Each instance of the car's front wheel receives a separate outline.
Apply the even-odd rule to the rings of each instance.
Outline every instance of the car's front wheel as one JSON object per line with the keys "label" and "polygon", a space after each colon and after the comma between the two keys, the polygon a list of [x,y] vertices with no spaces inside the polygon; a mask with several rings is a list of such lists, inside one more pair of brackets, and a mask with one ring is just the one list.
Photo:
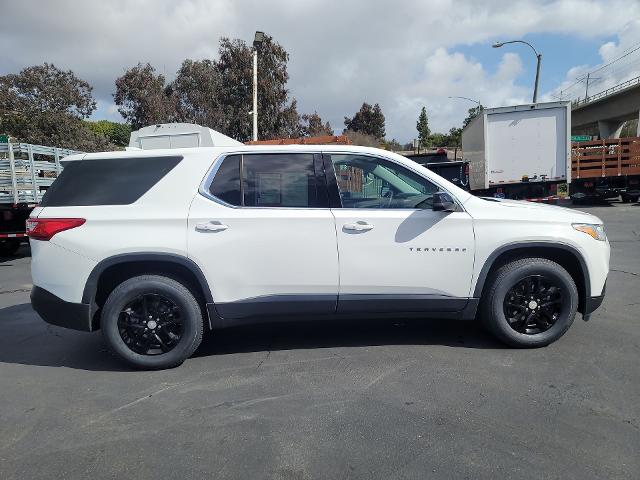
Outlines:
{"label": "car's front wheel", "polygon": [[157,275],[146,275],[132,278],[122,283],[111,292],[104,305],[101,317],[101,327],[105,341],[112,352],[132,366],[142,369],[156,369],[171,368],[179,365],[194,353],[202,340],[203,330],[203,319],[200,305],[188,288],[174,279]]}
{"label": "car's front wheel", "polygon": [[509,263],[499,268],[490,278],[482,300],[481,315],[485,324],[500,340],[514,347],[539,347],[548,345],[563,336],[573,322],[578,307],[578,292],[573,278],[562,266],[550,260],[541,258],[524,258]]}

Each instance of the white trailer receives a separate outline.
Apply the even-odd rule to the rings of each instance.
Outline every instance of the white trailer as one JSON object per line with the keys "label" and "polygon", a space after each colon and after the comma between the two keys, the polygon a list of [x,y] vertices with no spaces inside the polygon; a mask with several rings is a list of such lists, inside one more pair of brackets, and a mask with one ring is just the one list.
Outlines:
{"label": "white trailer", "polygon": [[472,192],[480,194],[520,198],[544,197],[556,194],[558,184],[569,183],[571,179],[570,102],[552,102],[485,109],[464,128],[462,135],[463,157],[469,164],[469,185]]}

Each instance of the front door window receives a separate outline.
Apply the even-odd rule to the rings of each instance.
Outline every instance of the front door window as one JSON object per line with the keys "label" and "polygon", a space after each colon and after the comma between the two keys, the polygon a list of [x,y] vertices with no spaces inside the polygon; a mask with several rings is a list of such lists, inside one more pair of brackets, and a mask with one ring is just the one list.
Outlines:
{"label": "front door window", "polygon": [[432,208],[433,200],[433,194],[438,191],[438,187],[423,177],[399,165],[383,159],[363,155],[343,154],[332,154],[331,159],[333,164],[343,208],[409,209],[427,209]]}

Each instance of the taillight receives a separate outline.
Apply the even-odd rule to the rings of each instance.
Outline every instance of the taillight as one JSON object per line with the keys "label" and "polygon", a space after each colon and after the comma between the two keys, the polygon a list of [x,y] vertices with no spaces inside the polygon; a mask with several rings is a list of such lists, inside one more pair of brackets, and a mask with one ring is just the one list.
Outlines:
{"label": "taillight", "polygon": [[26,222],[26,232],[29,237],[38,240],[48,241],[56,234],[63,231],[75,228],[83,224],[87,221],[82,218],[29,218]]}

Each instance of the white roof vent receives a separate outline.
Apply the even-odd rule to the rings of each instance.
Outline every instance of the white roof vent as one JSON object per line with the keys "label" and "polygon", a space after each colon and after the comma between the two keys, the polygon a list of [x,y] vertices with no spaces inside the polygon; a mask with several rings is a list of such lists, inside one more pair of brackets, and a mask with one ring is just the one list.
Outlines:
{"label": "white roof vent", "polygon": [[168,123],[148,126],[131,133],[129,145],[129,149],[141,149],[145,150],[207,147],[220,146],[235,146],[243,144],[223,134],[212,129],[194,124],[182,123]]}

